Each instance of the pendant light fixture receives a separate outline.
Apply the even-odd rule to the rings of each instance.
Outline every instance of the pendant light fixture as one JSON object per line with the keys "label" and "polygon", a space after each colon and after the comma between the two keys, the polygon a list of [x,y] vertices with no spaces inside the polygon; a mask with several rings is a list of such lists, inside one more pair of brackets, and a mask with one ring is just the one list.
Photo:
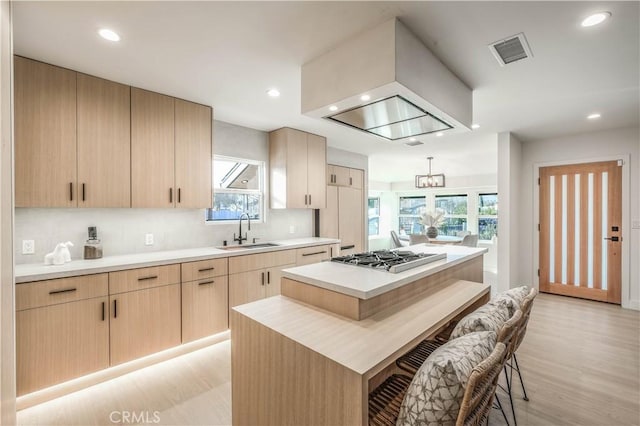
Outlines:
{"label": "pendant light fixture", "polygon": [[431,163],[434,157],[428,157],[429,171],[427,175],[415,175],[415,184],[416,188],[426,188],[445,187],[445,178],[444,174],[432,174]]}

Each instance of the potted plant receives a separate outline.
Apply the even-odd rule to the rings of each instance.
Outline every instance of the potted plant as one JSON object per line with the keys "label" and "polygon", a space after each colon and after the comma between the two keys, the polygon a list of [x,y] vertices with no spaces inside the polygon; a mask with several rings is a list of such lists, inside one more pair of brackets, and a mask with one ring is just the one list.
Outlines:
{"label": "potted plant", "polygon": [[436,209],[436,212],[427,212],[421,215],[420,223],[424,225],[426,229],[426,234],[428,238],[436,238],[438,234],[438,228],[444,221],[444,212],[440,210]]}

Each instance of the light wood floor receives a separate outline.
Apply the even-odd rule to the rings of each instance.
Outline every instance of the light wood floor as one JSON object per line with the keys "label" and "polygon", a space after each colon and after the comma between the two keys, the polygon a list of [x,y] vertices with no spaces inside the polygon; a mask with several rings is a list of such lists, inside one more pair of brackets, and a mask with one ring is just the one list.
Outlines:
{"label": "light wood floor", "polygon": [[[515,402],[519,425],[640,425],[640,313],[601,303],[541,294],[535,301],[527,335],[518,353],[530,401],[524,402],[516,379]],[[231,415],[230,396],[230,345],[228,341],[127,375],[73,394],[18,412],[18,423],[25,425],[75,425],[114,424],[109,419],[119,420],[123,410],[145,415],[151,423],[158,417],[160,424],[201,425],[229,424]],[[489,425],[504,425],[501,414],[494,410]],[[502,394],[502,400],[508,408],[508,399]]]}

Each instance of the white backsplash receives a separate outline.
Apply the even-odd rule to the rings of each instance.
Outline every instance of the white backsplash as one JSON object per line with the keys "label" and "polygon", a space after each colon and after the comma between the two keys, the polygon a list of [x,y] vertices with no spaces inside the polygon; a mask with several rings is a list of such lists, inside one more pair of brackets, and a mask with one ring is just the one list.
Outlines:
{"label": "white backsplash", "polygon": [[[233,232],[238,233],[238,225],[206,224],[204,218],[204,210],[162,209],[44,209],[18,208],[15,212],[15,264],[43,262],[45,254],[51,252],[59,242],[71,241],[74,245],[70,250],[73,259],[81,259],[88,226],[97,226],[99,237],[103,244],[104,256],[199,247],[221,246],[226,239],[232,245]],[[307,237],[312,236],[312,211],[304,209],[289,209],[287,210],[269,210],[266,223],[252,223],[252,230],[248,232],[249,239],[258,238],[262,241]],[[35,240],[35,254],[22,255],[22,240]],[[148,232],[154,235],[154,242],[152,246],[145,246],[145,236]],[[246,229],[246,221],[243,221],[243,234]],[[295,233],[289,233],[292,226]]]}

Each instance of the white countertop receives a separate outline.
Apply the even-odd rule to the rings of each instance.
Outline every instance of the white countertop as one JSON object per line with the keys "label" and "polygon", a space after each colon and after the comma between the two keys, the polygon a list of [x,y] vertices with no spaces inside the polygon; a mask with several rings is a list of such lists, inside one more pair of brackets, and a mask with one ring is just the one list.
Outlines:
{"label": "white countertop", "polygon": [[309,237],[295,239],[270,241],[278,246],[253,249],[235,250],[225,250],[212,247],[208,247],[134,254],[127,255],[109,256],[100,259],[86,260],[74,260],[63,265],[21,264],[15,266],[15,282],[19,283],[99,273],[184,262],[196,261],[216,258],[237,256],[328,244],[339,243],[338,239]]}
{"label": "white countertop", "polygon": [[429,246],[422,244],[405,247],[401,249],[422,253],[447,253],[446,259],[440,260],[402,272],[396,273],[334,262],[324,262],[291,268],[283,270],[282,276],[294,280],[362,299],[369,299],[422,278],[482,255],[488,251],[486,248],[475,248],[451,245]]}

